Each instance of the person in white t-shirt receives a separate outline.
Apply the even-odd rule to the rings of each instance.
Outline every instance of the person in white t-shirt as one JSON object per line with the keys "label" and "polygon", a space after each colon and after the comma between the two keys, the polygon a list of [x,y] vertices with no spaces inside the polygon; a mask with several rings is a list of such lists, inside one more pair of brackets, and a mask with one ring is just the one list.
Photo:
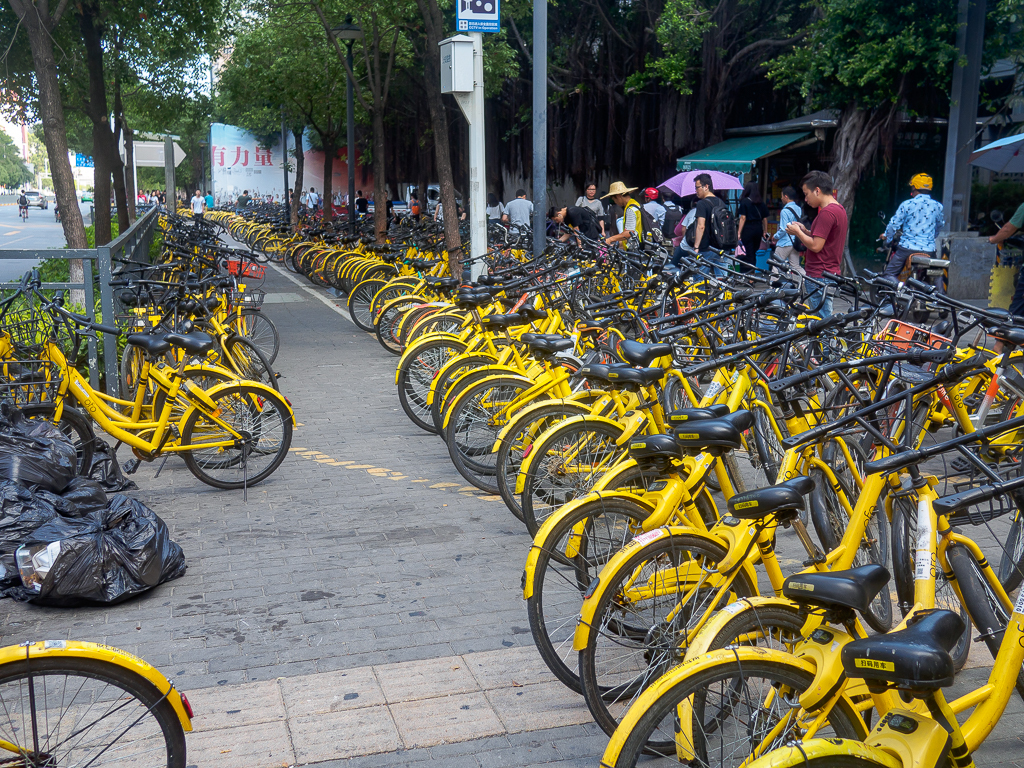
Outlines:
{"label": "person in white t-shirt", "polygon": [[198,188],[190,202],[190,206],[193,218],[196,220],[202,220],[206,209],[206,201]]}

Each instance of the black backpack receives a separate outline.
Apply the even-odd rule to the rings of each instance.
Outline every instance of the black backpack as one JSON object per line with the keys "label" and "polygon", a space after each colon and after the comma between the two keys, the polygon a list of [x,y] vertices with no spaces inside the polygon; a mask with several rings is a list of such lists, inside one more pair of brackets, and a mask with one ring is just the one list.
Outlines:
{"label": "black backpack", "polygon": [[675,227],[684,215],[681,209],[677,207],[672,207],[667,210],[664,222],[661,229],[664,238],[671,239],[675,237],[674,231]]}
{"label": "black backpack", "polygon": [[645,240],[661,240],[661,229],[658,225],[657,220],[653,215],[642,206],[640,206],[640,216],[643,235]]}
{"label": "black backpack", "polygon": [[736,219],[731,209],[722,200],[719,204],[713,207],[710,217],[710,236],[709,243],[712,247],[722,250],[732,250],[738,246],[738,229]]}

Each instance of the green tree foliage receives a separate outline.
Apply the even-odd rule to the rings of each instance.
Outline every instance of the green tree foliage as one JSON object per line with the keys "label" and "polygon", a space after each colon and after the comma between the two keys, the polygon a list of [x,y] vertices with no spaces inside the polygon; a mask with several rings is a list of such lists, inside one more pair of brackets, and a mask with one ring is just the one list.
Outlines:
{"label": "green tree foliage", "polygon": [[14,143],[5,131],[0,131],[0,184],[9,187],[16,187],[27,183],[32,180],[32,175]]}

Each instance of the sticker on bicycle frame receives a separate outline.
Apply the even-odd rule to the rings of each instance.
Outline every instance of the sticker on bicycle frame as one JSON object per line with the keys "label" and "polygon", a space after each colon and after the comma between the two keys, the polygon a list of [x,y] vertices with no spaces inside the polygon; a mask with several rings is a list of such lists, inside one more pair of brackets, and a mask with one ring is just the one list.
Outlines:
{"label": "sticker on bicycle frame", "polygon": [[893,662],[882,661],[882,660],[858,658],[854,660],[855,664],[855,667],[860,668],[891,672],[895,672],[895,666]]}
{"label": "sticker on bicycle frame", "polygon": [[742,601],[736,601],[726,606],[723,610],[730,614],[734,614],[738,613],[745,608],[747,604]]}
{"label": "sticker on bicycle frame", "polygon": [[724,389],[723,385],[718,382],[713,382],[708,385],[707,389],[704,394],[704,398],[713,398],[720,392]]}
{"label": "sticker on bicycle frame", "polygon": [[658,539],[668,532],[662,527],[635,537],[632,541],[639,546],[644,546]]}
{"label": "sticker on bicycle frame", "polygon": [[1014,608],[1014,613],[1020,613],[1024,614],[1024,589],[1022,589],[1019,594],[1016,601]]}
{"label": "sticker on bicycle frame", "polygon": [[915,557],[915,580],[929,580],[932,576],[932,554],[930,550],[917,550]]}
{"label": "sticker on bicycle frame", "polygon": [[67,648],[67,642],[63,640],[46,640],[43,644],[45,650],[56,649],[62,650]]}

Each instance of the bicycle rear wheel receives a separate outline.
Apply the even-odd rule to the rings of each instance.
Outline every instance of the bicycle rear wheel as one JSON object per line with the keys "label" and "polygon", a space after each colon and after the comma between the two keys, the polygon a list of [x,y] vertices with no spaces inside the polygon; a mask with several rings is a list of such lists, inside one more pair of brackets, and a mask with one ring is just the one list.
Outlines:
{"label": "bicycle rear wheel", "polygon": [[[183,728],[171,704],[148,680],[115,664],[89,658],[41,657],[4,664],[0,669],[0,738],[20,748],[23,754],[15,760],[18,766],[164,766],[168,768],[185,768],[186,748]],[[1,762],[14,764],[15,759]]]}
{"label": "bicycle rear wheel", "polygon": [[243,337],[227,339],[224,344],[225,351],[231,362],[231,366],[241,377],[268,385],[275,390],[280,390],[277,377],[266,357],[255,344]]}
{"label": "bicycle rear wheel", "polygon": [[272,320],[258,309],[250,308],[244,308],[239,316],[234,317],[233,326],[239,334],[256,346],[266,356],[268,363],[273,364],[278,354],[280,347],[280,338],[279,333]]}
{"label": "bicycle rear wheel", "polygon": [[202,482],[217,488],[234,489],[255,485],[270,476],[283,462],[291,442],[293,426],[288,407],[280,395],[240,382],[210,394],[220,412],[218,418],[238,434],[240,439],[198,409],[193,410],[181,430],[181,445],[190,448],[182,454],[187,467]]}

